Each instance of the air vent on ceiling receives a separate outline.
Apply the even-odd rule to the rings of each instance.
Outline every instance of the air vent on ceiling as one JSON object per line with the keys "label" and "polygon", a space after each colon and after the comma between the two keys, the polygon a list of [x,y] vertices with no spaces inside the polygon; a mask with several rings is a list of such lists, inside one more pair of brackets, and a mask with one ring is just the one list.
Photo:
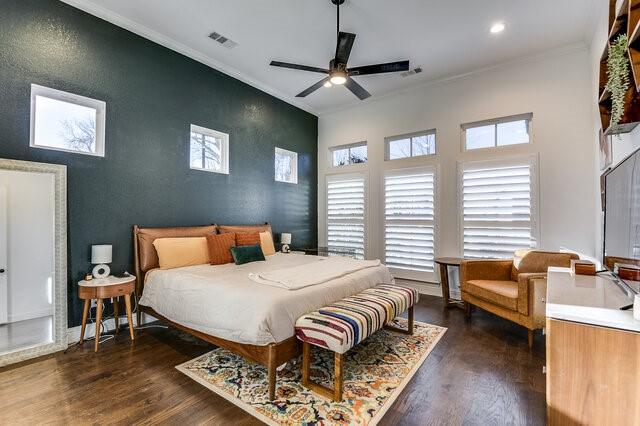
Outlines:
{"label": "air vent on ceiling", "polygon": [[408,77],[422,72],[423,71],[421,67],[416,67],[416,68],[406,71],[402,73],[401,74],[402,77]]}
{"label": "air vent on ceiling", "polygon": [[208,37],[216,41],[225,47],[229,49],[233,48],[237,46],[237,43],[230,39],[216,32],[212,32]]}

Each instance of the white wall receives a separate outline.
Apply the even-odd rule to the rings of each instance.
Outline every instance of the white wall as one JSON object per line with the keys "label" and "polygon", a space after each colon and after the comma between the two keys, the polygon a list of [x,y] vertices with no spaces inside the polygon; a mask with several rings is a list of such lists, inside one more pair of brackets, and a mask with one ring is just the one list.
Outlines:
{"label": "white wall", "polygon": [[[326,174],[338,171],[366,170],[369,175],[369,258],[381,258],[383,242],[381,196],[382,173],[384,169],[435,163],[439,168],[437,221],[438,225],[436,255],[451,256],[460,254],[458,224],[457,161],[495,158],[496,152],[461,152],[460,124],[487,119],[532,112],[532,142],[526,146],[503,147],[499,151],[499,155],[516,155],[539,154],[539,225],[542,248],[556,250],[562,246],[574,248],[590,255],[595,255],[595,225],[599,215],[595,208],[598,192],[593,183],[596,179],[595,167],[597,149],[593,142],[593,126],[590,52],[585,46],[571,46],[542,56],[516,62],[451,80],[431,84],[402,93],[365,102],[356,107],[319,117],[319,170],[318,225],[320,244],[326,244],[325,209],[325,188]],[[413,159],[384,162],[384,137],[433,128],[437,129],[437,156],[432,159]],[[337,169],[330,167],[328,151],[330,147],[365,140],[369,143],[369,163],[365,166],[354,165]]]}
{"label": "white wall", "polygon": [[8,285],[8,309],[9,323],[53,314],[53,309],[49,299],[48,279],[54,275],[54,175],[0,170],[0,187],[7,187],[8,211],[7,223],[8,235],[0,238],[8,238],[8,263],[7,267]]}

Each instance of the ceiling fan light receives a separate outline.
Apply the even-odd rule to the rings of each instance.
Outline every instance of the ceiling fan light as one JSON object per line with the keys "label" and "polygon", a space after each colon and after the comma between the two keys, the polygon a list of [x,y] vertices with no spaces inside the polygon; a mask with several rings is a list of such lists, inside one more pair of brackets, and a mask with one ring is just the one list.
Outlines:
{"label": "ceiling fan light", "polygon": [[332,83],[330,81],[326,81],[323,85],[325,88],[329,88],[332,87]]}
{"label": "ceiling fan light", "polygon": [[345,84],[347,80],[345,76],[341,74],[336,74],[331,77],[330,80],[331,83],[337,85],[341,85]]}

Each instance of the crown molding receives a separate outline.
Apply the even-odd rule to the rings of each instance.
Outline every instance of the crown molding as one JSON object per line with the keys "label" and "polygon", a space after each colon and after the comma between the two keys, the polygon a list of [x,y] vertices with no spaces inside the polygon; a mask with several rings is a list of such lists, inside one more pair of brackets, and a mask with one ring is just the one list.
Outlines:
{"label": "crown molding", "polygon": [[538,62],[579,52],[585,52],[589,50],[589,46],[585,42],[581,41],[531,55],[526,56],[484,67],[464,73],[425,81],[415,85],[396,90],[392,90],[379,94],[360,102],[347,104],[341,107],[318,111],[318,118],[327,117],[331,115],[381,101],[406,95],[407,94],[430,87],[438,86],[469,78],[492,71],[508,68],[524,64],[529,64]]}
{"label": "crown molding", "polygon": [[137,22],[91,2],[86,0],[59,0],[62,2],[134,33],[142,37],[181,54],[234,78],[305,111],[317,116],[318,112],[313,108],[280,91],[275,89],[264,83],[247,76],[235,68],[218,61],[199,51],[189,47],[175,40],[149,28]]}

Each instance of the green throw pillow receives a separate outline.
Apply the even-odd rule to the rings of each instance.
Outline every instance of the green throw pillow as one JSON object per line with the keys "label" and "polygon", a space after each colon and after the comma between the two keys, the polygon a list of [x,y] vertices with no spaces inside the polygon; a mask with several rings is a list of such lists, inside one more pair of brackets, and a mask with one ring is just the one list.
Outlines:
{"label": "green throw pillow", "polygon": [[239,246],[231,248],[231,252],[234,259],[236,265],[240,265],[256,261],[265,261],[265,258],[262,249],[260,245],[253,246]]}

